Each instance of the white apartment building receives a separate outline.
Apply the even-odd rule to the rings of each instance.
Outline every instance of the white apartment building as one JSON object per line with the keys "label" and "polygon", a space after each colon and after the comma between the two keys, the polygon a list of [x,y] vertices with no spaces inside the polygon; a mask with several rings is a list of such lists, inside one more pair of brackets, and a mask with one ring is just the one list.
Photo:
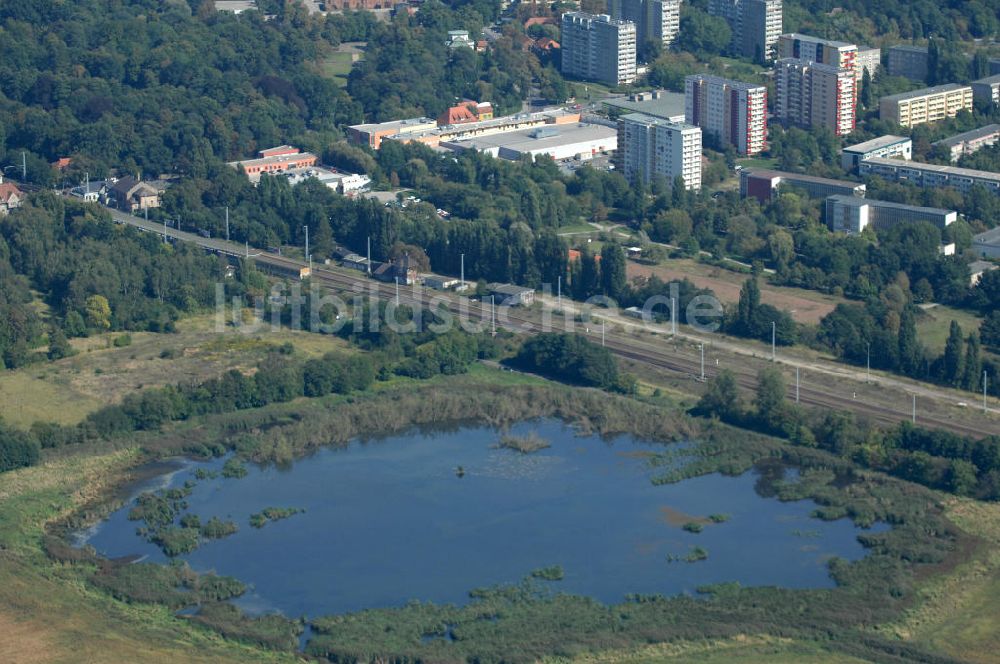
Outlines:
{"label": "white apartment building", "polygon": [[909,137],[886,135],[871,140],[843,148],[841,164],[845,170],[857,172],[860,162],[874,157],[897,158],[908,160],[912,159],[912,141]]}
{"label": "white apartment building", "polygon": [[685,77],[685,118],[688,123],[697,126],[723,144],[732,144],[740,155],[755,155],[766,149],[767,133],[767,91],[765,86],[758,85],[707,75],[693,75]]}
{"label": "white apartment building", "polygon": [[880,98],[879,113],[881,119],[893,121],[903,127],[910,127],[928,122],[933,122],[955,117],[960,110],[973,111],[973,91],[970,85],[948,84]]}
{"label": "white apartment building", "polygon": [[678,176],[682,177],[687,190],[698,190],[701,186],[702,164],[702,132],[700,128],[684,123],[673,122],[636,113],[623,115],[619,120],[618,152],[616,156],[616,164],[627,179],[633,183],[639,178],[648,183],[657,177],[664,177],[670,184]]}
{"label": "white apartment building", "polygon": [[614,20],[608,15],[595,15],[582,12],[570,12],[562,15],[561,52],[563,74],[573,77],[598,81],[613,86],[628,84],[634,82],[636,77],[636,24],[629,21]]}
{"label": "white apartment building", "polygon": [[857,81],[853,70],[794,58],[784,58],[775,63],[775,116],[782,121],[806,127],[828,127],[838,136],[845,136],[855,129],[855,106]]}
{"label": "white apartment building", "polygon": [[609,0],[608,9],[611,16],[614,20],[630,21],[636,24],[636,35],[637,43],[652,41],[661,43],[666,47],[672,45],[676,40],[679,32],[680,10],[681,0]]}

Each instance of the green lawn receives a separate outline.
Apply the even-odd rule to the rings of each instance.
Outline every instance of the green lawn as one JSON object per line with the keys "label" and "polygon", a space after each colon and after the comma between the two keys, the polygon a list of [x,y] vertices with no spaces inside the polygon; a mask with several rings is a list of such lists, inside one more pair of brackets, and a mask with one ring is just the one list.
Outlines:
{"label": "green lawn", "polygon": [[917,328],[920,339],[928,349],[935,353],[942,352],[950,332],[951,321],[957,321],[961,327],[964,336],[968,336],[972,332],[978,332],[981,324],[982,318],[971,312],[941,305],[938,305],[924,311],[917,319]]}
{"label": "green lawn", "polygon": [[21,428],[27,428],[36,421],[45,421],[68,425],[76,424],[102,405],[101,400],[71,388],[65,381],[55,379],[44,365],[0,374],[0,417],[5,422]]}
{"label": "green lawn", "polygon": [[353,66],[352,52],[337,52],[322,60],[320,64],[322,72],[327,76],[333,79],[342,87],[346,85],[348,76]]}
{"label": "green lawn", "polygon": [[737,159],[736,163],[746,168],[775,169],[778,167],[778,160],[774,158],[752,157]]}

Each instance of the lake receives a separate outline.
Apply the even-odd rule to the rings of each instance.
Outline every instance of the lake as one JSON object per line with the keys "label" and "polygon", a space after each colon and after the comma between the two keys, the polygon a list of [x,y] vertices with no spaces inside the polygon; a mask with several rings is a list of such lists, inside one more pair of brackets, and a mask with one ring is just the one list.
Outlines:
{"label": "lake", "polygon": [[[834,556],[855,560],[866,553],[855,537],[862,531],[846,519],[827,523],[809,516],[815,505],[811,500],[785,503],[755,493],[756,472],[732,478],[716,474],[658,487],[649,480],[664,469],[650,469],[646,457],[664,447],[622,435],[610,440],[581,435],[557,420],[521,423],[510,430],[515,434],[537,433],[552,445],[531,455],[497,447],[498,431],[473,426],[406,433],[319,451],[284,468],[249,466],[246,478],[199,480],[187,500],[190,511],[205,521],[213,516],[236,521],[240,530],[228,538],[206,542],[183,558],[197,571],[212,571],[244,580],[251,590],[236,602],[250,612],[279,611],[292,618],[402,605],[411,600],[463,604],[471,588],[517,582],[538,568],[560,564],[566,577],[551,585],[560,591],[590,596],[606,603],[620,602],[627,593],[689,594],[702,584],[737,581],[746,586],[775,585],[792,588],[832,587],[825,563]],[[167,561],[159,548],[135,534],[140,522],[127,520],[130,503],[79,537],[107,557],[139,555],[153,561]],[[180,462],[176,471],[143,483],[138,491],[181,486],[200,468],[219,470],[224,461]],[[303,513],[256,528],[249,526],[249,515],[270,506],[305,509]],[[683,558],[697,545],[708,551],[708,559],[699,562],[669,561],[668,556]],[[705,520],[701,533],[686,532],[681,526],[694,519]],[[728,514],[724,523],[710,523],[706,516]]]}

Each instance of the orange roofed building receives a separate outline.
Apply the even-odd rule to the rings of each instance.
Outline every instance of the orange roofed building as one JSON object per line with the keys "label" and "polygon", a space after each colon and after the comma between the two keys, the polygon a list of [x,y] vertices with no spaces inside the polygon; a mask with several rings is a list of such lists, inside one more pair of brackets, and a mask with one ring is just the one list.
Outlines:
{"label": "orange roofed building", "polygon": [[493,119],[494,115],[491,103],[487,102],[478,102],[466,100],[457,105],[450,107],[438,117],[437,124],[442,127],[474,122],[478,122]]}
{"label": "orange roofed building", "polygon": [[[569,249],[567,253],[568,262],[571,263],[581,260],[582,256],[581,251],[574,249]],[[600,263],[601,257],[600,252],[592,255],[596,262]]]}
{"label": "orange roofed building", "polygon": [[260,150],[256,159],[233,162],[228,164],[235,168],[242,167],[251,182],[257,183],[263,174],[274,174],[283,172],[290,169],[307,168],[315,165],[318,160],[317,155],[306,152],[302,152],[297,148],[286,145]]}

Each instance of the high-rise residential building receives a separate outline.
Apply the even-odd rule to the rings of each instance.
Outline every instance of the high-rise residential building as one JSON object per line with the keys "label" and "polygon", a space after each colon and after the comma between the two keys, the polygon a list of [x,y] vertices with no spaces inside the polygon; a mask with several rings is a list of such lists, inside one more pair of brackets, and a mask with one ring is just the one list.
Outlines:
{"label": "high-rise residential building", "polygon": [[647,183],[658,177],[663,177],[671,184],[678,175],[682,178],[686,189],[696,190],[701,188],[702,160],[702,132],[700,128],[684,123],[674,122],[633,112],[619,118],[618,150],[616,154],[616,166],[631,183],[639,179]]}
{"label": "high-rise residential building", "polygon": [[764,86],[707,75],[692,75],[685,78],[685,118],[687,122],[700,128],[722,144],[732,144],[740,155],[755,155],[766,149],[767,131],[767,90]]}
{"label": "high-rise residential building", "polygon": [[862,79],[864,71],[867,70],[870,77],[874,78],[881,66],[881,49],[864,46],[859,46],[856,59],[856,73],[859,81]]}
{"label": "high-rise residential building", "polygon": [[580,12],[570,12],[562,15],[561,52],[563,75],[594,80],[614,86],[632,83],[636,77],[636,26],[633,22],[612,19],[609,15],[597,15]]}
{"label": "high-rise residential building", "polygon": [[774,48],[782,31],[782,0],[709,0],[708,13],[726,20],[732,32],[730,51],[734,54],[760,61],[766,61],[774,58]]}
{"label": "high-rise residential building", "polygon": [[650,41],[656,42],[668,46],[674,43],[679,32],[680,10],[681,0],[608,0],[609,12],[613,19],[635,22],[637,43],[641,44]]}
{"label": "high-rise residential building", "polygon": [[775,57],[779,59],[788,58],[802,59],[855,71],[858,51],[857,45],[841,41],[829,40],[796,33],[787,33],[779,36],[777,43]]}
{"label": "high-rise residential building", "polygon": [[792,58],[784,58],[775,63],[775,115],[779,120],[806,127],[827,127],[839,136],[850,134],[855,128],[856,79],[853,70]]}
{"label": "high-rise residential building", "polygon": [[879,100],[879,115],[881,119],[893,121],[903,127],[910,127],[920,124],[939,121],[948,118],[954,118],[960,110],[973,111],[973,90],[969,85],[947,84],[884,97]]}
{"label": "high-rise residential building", "polygon": [[928,47],[924,46],[898,45],[888,48],[887,65],[887,73],[892,76],[902,76],[917,81],[923,82],[927,80],[929,52]]}

